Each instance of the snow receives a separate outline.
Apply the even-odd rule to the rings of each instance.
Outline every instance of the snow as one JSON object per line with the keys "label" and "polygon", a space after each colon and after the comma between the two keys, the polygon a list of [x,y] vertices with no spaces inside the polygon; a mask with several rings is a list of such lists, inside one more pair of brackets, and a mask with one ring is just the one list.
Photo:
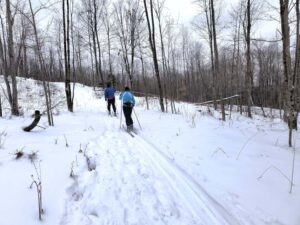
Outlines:
{"label": "snow", "polygon": [[[156,99],[151,99],[151,110],[146,110],[144,98],[137,98],[136,113],[142,126],[141,131],[134,115],[135,127],[140,131],[133,138],[120,128],[120,113],[117,118],[108,116],[102,90],[96,95],[92,88],[76,84],[74,113],[67,112],[64,97],[64,83],[51,83],[55,103],[54,127],[48,127],[46,115],[42,117],[39,124],[47,129],[36,128],[30,133],[23,132],[21,128],[30,123],[35,109],[45,110],[42,87],[37,81],[23,79],[17,84],[20,91],[20,100],[24,115],[20,117],[10,117],[6,100],[3,105],[5,116],[0,121],[0,225],[42,225],[145,224],[158,224],[247,225],[300,225],[300,173],[299,132],[295,132],[296,146],[296,157],[293,192],[289,194],[292,170],[293,150],[286,145],[288,132],[285,124],[278,118],[264,118],[257,113],[252,120],[236,113],[232,113],[232,119],[225,122],[219,120],[220,115],[215,111],[211,116],[205,107],[201,107],[201,113],[193,104],[177,103],[180,114],[160,113]],[[42,222],[38,218],[37,192],[34,185],[30,190],[32,180],[31,175],[36,176],[36,169],[28,157],[33,152],[37,152],[36,166],[41,169],[43,208]],[[16,150],[23,150],[24,156],[15,160]],[[87,158],[92,169],[88,169]],[[121,105],[117,100],[117,109]],[[73,176],[69,177],[72,170]]]}

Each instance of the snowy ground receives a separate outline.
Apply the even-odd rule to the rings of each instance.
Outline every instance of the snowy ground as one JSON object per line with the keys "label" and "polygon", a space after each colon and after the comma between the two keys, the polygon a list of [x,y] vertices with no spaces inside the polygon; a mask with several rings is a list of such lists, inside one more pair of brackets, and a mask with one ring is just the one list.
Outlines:
{"label": "snowy ground", "polygon": [[[187,225],[192,224],[215,225],[300,225],[300,172],[299,133],[295,133],[296,143],[296,159],[293,192],[289,194],[292,169],[293,149],[287,147],[287,128],[279,119],[269,119],[258,116],[251,120],[237,114],[233,114],[233,119],[224,123],[208,114],[203,108],[200,114],[193,105],[182,103],[178,104],[181,115],[163,114],[157,110],[157,102],[153,101],[152,110],[146,111],[142,97],[135,109],[143,129],[133,138],[120,129],[120,113],[117,118],[108,116],[103,98],[99,99],[91,88],[76,85],[75,93],[75,113],[65,112],[64,84],[53,84],[54,94],[58,106],[55,110],[54,127],[48,127],[46,116],[42,117],[40,124],[48,129],[36,128],[30,133],[23,132],[21,127],[29,124],[33,120],[30,116],[35,109],[45,110],[37,106],[43,105],[42,89],[38,82],[27,80],[19,83],[22,92],[20,98],[24,116],[17,118],[8,116],[7,109],[4,118],[0,118],[0,225],[33,225],[37,224],[52,225],[94,225],[104,224],[129,225],[154,224]],[[32,182],[31,173],[36,177],[36,170],[27,155],[37,151],[35,165],[41,168],[43,195],[43,222],[38,221],[37,194],[34,186],[29,188]],[[15,159],[15,153],[22,150],[25,154],[21,159]],[[92,169],[88,169],[87,158]],[[72,170],[74,177],[69,177]],[[6,101],[3,108],[7,108]]]}

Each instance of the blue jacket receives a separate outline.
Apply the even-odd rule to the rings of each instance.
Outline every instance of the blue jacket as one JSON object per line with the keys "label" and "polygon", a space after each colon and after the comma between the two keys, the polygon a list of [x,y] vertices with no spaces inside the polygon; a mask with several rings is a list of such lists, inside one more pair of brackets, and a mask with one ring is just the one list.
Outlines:
{"label": "blue jacket", "polygon": [[114,95],[116,91],[114,88],[110,87],[109,87],[105,89],[105,100],[109,99],[113,99],[114,97]]}
{"label": "blue jacket", "polygon": [[131,104],[133,107],[135,104],[135,99],[133,95],[130,91],[125,91],[120,95],[120,99],[123,103],[123,105],[127,106]]}

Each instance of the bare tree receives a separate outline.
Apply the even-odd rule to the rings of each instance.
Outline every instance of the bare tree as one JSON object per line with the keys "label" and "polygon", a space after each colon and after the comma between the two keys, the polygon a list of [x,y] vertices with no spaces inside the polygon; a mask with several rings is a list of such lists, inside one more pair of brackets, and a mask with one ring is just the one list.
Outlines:
{"label": "bare tree", "polygon": [[283,47],[282,52],[284,70],[285,100],[285,112],[287,119],[289,130],[289,141],[288,141],[290,148],[292,145],[292,130],[296,128],[297,120],[297,113],[295,109],[295,77],[298,70],[299,56],[298,58],[299,51],[298,53],[300,47],[299,44],[299,4],[298,0],[297,0],[296,5],[297,21],[296,36],[297,34],[296,51],[295,68],[296,72],[292,73],[292,66],[290,50],[290,38],[289,15],[289,0],[280,0],[280,14],[281,22],[282,44]]}
{"label": "bare tree", "polygon": [[212,81],[212,92],[214,108],[217,109],[217,101],[216,103],[217,97],[217,80],[215,70],[214,52],[213,37],[212,19],[211,12],[211,4],[210,0],[195,0],[197,1],[193,1],[203,10],[204,10],[205,17],[205,21],[204,26],[206,26],[206,30],[202,28],[203,23],[201,25],[199,20],[193,23],[194,27],[200,32],[201,36],[208,40],[210,52],[211,69],[213,78]]}
{"label": "bare tree", "polygon": [[[231,87],[229,88],[234,89],[234,94],[240,94],[242,91],[242,77],[240,76],[241,72],[242,63],[241,56],[240,42],[242,17],[243,5],[242,1],[240,1],[238,8],[233,10],[231,14],[231,15],[233,22],[234,35],[233,36],[233,52],[232,56],[231,77],[231,84],[230,82]],[[240,114],[242,114],[242,97],[240,96],[239,100],[240,110]]]}
{"label": "bare tree", "polygon": [[221,85],[224,81],[225,79],[219,79],[221,78],[219,68],[219,59],[218,46],[217,39],[216,26],[215,9],[214,4],[214,0],[208,0],[210,1],[209,6],[210,4],[210,11],[212,31],[213,40],[214,58],[214,64],[213,73],[215,73],[215,78],[219,78],[218,80],[220,81],[221,80],[221,84],[217,84],[219,88],[221,93],[221,106],[222,116],[222,120],[225,121],[225,111],[223,97],[222,95],[223,91]]}
{"label": "bare tree", "polygon": [[165,100],[166,112],[168,112],[168,108],[167,85],[167,76],[168,70],[166,60],[165,46],[163,36],[164,36],[163,31],[163,24],[162,24],[164,4],[165,4],[165,0],[159,1],[161,0],[156,0],[154,9],[158,22],[159,32],[161,49],[161,53],[163,70],[163,84],[164,94]]}
{"label": "bare tree", "polygon": [[214,108],[217,109],[217,96],[219,96],[221,100],[222,121],[225,121],[225,110],[223,98],[224,82],[224,78],[223,80],[220,73],[219,64],[219,54],[217,38],[217,28],[216,30],[217,22],[217,17],[215,11],[215,0],[197,0],[193,2],[195,3],[204,11],[205,17],[205,22],[206,30],[204,33],[202,26],[199,21],[194,22],[194,26],[202,35],[208,39],[210,51],[211,69],[213,78],[212,81],[212,92]]}
{"label": "bare tree", "polygon": [[[7,87],[7,91],[10,103],[11,101],[11,95],[10,86],[8,80],[8,70],[6,48],[5,34],[4,29],[4,25],[3,20],[1,14],[0,15],[0,19],[2,31],[2,35],[0,37],[0,52],[1,66],[1,70],[3,71],[5,82]],[[1,5],[1,1],[0,3]]]}
{"label": "bare tree", "polygon": [[247,0],[247,10],[246,8],[247,27],[245,32],[246,48],[246,83],[247,109],[248,117],[252,118],[251,110],[252,100],[252,95],[253,77],[253,73],[251,67],[251,43],[250,39],[251,29],[251,5],[250,0]]}
{"label": "bare tree", "polygon": [[65,71],[65,90],[67,102],[68,110],[73,113],[73,100],[71,88],[70,82],[71,84],[71,74],[70,55],[70,15],[69,0],[64,0],[62,1],[63,23],[63,29],[64,47],[64,51]]}
{"label": "bare tree", "polygon": [[[33,27],[35,40],[37,48],[37,52],[39,63],[40,68],[42,72],[43,72],[45,77],[49,77],[49,72],[46,68],[44,59],[41,48],[41,44],[39,39],[37,29],[35,16],[36,14],[39,10],[38,9],[35,13],[33,10],[31,0],[28,0],[30,8],[31,16],[31,23]],[[43,86],[45,95],[46,105],[48,120],[49,125],[52,126],[54,125],[53,117],[52,113],[51,106],[50,89],[49,84],[46,83],[46,79],[47,78],[43,79]]]}
{"label": "bare tree", "polygon": [[14,115],[19,116],[18,99],[17,83],[16,76],[17,74],[15,57],[14,48],[13,31],[14,19],[12,16],[10,4],[10,0],[6,0],[6,21],[8,30],[7,31],[7,50],[8,58],[7,62],[8,66],[7,67],[7,71],[11,78],[11,83],[12,87],[10,89],[10,85],[7,78],[5,79],[6,83],[9,100],[11,107],[11,111],[12,115]]}
{"label": "bare tree", "polygon": [[105,84],[102,68],[101,51],[100,41],[99,39],[98,26],[98,14],[100,14],[99,9],[99,5],[97,5],[96,0],[93,0],[93,6],[91,7],[92,15],[91,26],[94,48],[95,63],[96,69],[97,79],[99,76],[101,81],[103,88]]}
{"label": "bare tree", "polygon": [[[291,81],[292,79],[292,86],[290,89],[290,94],[294,96],[291,96],[291,97],[293,112],[292,111],[291,125],[292,129],[296,129],[297,131],[297,125],[298,115],[300,108],[300,101],[299,96],[300,98],[300,92],[298,86],[299,86],[300,74],[299,76],[300,66],[300,17],[299,0],[296,0],[295,6],[296,16],[296,43],[295,60],[294,71]],[[290,130],[290,132],[290,139],[292,135]]]}
{"label": "bare tree", "polygon": [[107,39],[107,52],[108,56],[109,72],[109,81],[113,83],[113,75],[112,62],[111,45],[112,32],[111,29],[111,23],[110,18],[111,14],[109,10],[109,5],[106,1],[104,4],[104,7],[103,14],[102,18],[104,26],[106,31]]}
{"label": "bare tree", "polygon": [[[157,82],[159,93],[159,98],[161,110],[163,112],[165,112],[165,109],[163,99],[163,93],[162,88],[159,71],[158,61],[157,56],[155,36],[155,26],[154,19],[153,4],[152,0],[150,0],[150,18],[149,15],[148,8],[146,0],[143,0],[144,4],[145,11],[147,22],[149,37],[150,48],[151,48],[154,66],[156,78],[157,78]],[[150,20],[151,18],[151,22]]]}
{"label": "bare tree", "polygon": [[122,58],[124,63],[125,70],[127,74],[129,79],[130,85],[133,89],[134,84],[135,64],[136,48],[138,44],[137,38],[139,37],[138,31],[140,31],[139,27],[142,21],[142,13],[140,8],[139,1],[132,1],[129,0],[125,1],[119,1],[114,4],[115,24],[115,31],[120,43],[120,49],[119,54],[122,54]]}

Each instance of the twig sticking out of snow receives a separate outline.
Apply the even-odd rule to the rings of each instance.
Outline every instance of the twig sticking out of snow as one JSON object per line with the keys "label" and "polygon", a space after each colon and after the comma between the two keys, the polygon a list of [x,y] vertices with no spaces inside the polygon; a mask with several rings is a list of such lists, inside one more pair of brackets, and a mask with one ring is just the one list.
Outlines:
{"label": "twig sticking out of snow", "polygon": [[85,156],[88,168],[89,171],[92,171],[96,169],[96,163],[94,159],[95,158],[90,157],[86,155]]}
{"label": "twig sticking out of snow", "polygon": [[89,143],[87,143],[84,147],[83,149],[81,144],[80,142],[79,151],[78,152],[80,153],[84,153],[85,156],[86,152],[86,151],[88,147]]}
{"label": "twig sticking out of snow", "polygon": [[258,133],[259,132],[256,133],[249,138],[244,144],[242,148],[240,150],[236,158],[236,160],[238,160],[240,156],[241,153],[246,146]]}
{"label": "twig sticking out of snow", "polygon": [[4,146],[5,141],[7,136],[7,132],[5,130],[1,132],[0,133],[0,148],[1,150]]}
{"label": "twig sticking out of snow", "polygon": [[213,153],[211,156],[212,157],[220,151],[228,158],[230,157],[228,155],[222,148],[218,147]]}
{"label": "twig sticking out of snow", "polygon": [[65,133],[64,135],[65,143],[66,143],[66,147],[70,147],[69,146]]}
{"label": "twig sticking out of snow", "polygon": [[42,185],[41,176],[41,172],[40,161],[39,164],[39,170],[38,170],[34,161],[33,160],[33,164],[36,172],[36,177],[34,177],[33,173],[31,176],[33,180],[33,181],[30,186],[31,189],[34,183],[35,184],[37,192],[38,198],[38,203],[39,219],[41,222],[42,218],[43,211],[42,206]]}
{"label": "twig sticking out of snow", "polygon": [[71,166],[70,177],[73,178],[74,176],[74,161],[72,161]]}
{"label": "twig sticking out of snow", "polygon": [[37,158],[37,155],[38,151],[32,151],[32,153],[28,154],[28,157],[32,164]]}
{"label": "twig sticking out of snow", "polygon": [[191,126],[192,128],[196,128],[196,124],[195,120],[196,116],[196,113],[194,113],[191,117]]}
{"label": "twig sticking out of snow", "polygon": [[24,146],[20,149],[21,150],[17,149],[14,154],[16,158],[17,159],[21,159],[19,158],[23,157],[24,153],[23,150],[25,147]]}
{"label": "twig sticking out of snow", "polygon": [[94,158],[90,156],[87,155],[87,148],[89,144],[90,143],[86,144],[84,151],[83,149],[84,156],[86,159],[87,166],[89,171],[92,171],[96,169],[96,163]]}
{"label": "twig sticking out of snow", "polygon": [[288,181],[292,186],[293,184],[292,180],[289,179],[281,170],[274,166],[271,166],[267,168],[257,179],[259,180],[263,178],[263,177],[269,170],[274,169],[276,170],[274,171],[278,171],[287,181],[288,179]]}

